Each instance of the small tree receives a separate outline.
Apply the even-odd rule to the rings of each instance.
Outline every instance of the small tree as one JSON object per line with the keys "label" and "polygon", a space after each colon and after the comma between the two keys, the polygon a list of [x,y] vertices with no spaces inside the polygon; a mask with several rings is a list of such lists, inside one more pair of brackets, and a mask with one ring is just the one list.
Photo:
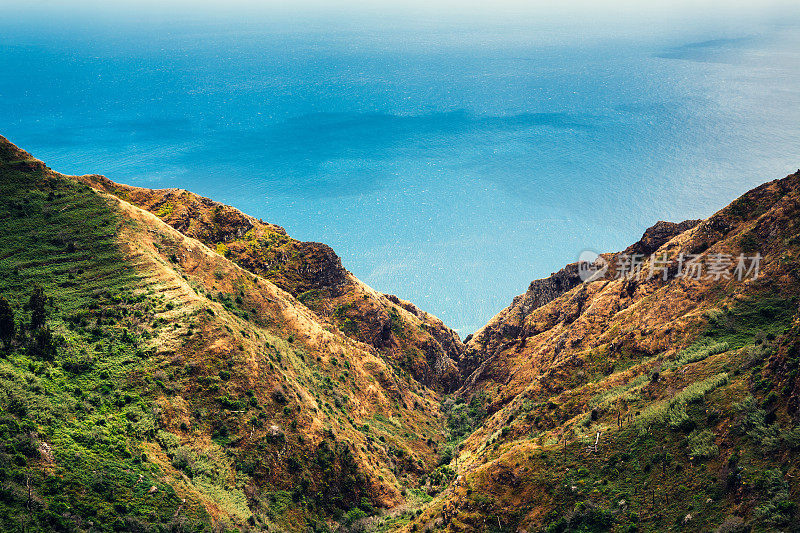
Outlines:
{"label": "small tree", "polygon": [[44,327],[37,330],[31,342],[30,350],[32,354],[48,361],[54,361],[56,354],[56,341],[51,331],[48,327]]}
{"label": "small tree", "polygon": [[7,348],[14,336],[16,327],[14,313],[8,301],[4,297],[0,296],[0,341],[1,339]]}
{"label": "small tree", "polygon": [[31,313],[31,329],[34,330],[41,328],[45,324],[46,314],[46,307],[47,299],[41,286],[35,285],[32,292],[27,306]]}

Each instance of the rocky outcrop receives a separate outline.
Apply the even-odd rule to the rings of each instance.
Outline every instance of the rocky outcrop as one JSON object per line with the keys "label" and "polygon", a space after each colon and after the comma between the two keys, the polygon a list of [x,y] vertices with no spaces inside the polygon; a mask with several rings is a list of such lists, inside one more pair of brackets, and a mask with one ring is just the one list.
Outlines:
{"label": "rocky outcrop", "polygon": [[622,252],[626,254],[640,254],[648,257],[664,244],[677,235],[698,225],[702,220],[698,219],[696,220],[688,220],[678,223],[664,221],[660,221],[646,230],[640,240],[630,246]]}
{"label": "rocky outcrop", "polygon": [[[532,281],[525,293],[514,298],[510,306],[499,313],[483,328],[466,339],[466,350],[461,359],[461,370],[465,377],[475,371],[482,362],[504,345],[517,339],[523,334],[523,325],[527,317],[533,312],[583,283],[578,270],[578,262],[567,265],[548,277]],[[618,254],[604,254],[605,258],[613,263],[615,257],[620,254],[639,254],[644,257],[649,256],[674,237],[697,226],[702,220],[688,220],[678,223],[660,221],[646,230],[641,239]],[[635,289],[635,284],[627,284],[625,290]]]}
{"label": "rocky outcrop", "polygon": [[[719,306],[721,294],[740,299],[751,293],[756,294],[768,272],[774,289],[795,282],[797,266],[786,251],[788,240],[780,236],[796,235],[799,206],[800,176],[799,172],[754,189],[708,219],[701,221],[691,220],[676,224],[660,222],[647,230],[641,240],[619,253],[602,255],[609,263],[615,264],[622,253],[643,255],[642,276],[628,279],[605,279],[589,282],[575,281],[574,264],[546,279],[536,281],[467,342],[461,369],[468,377],[461,392],[468,396],[501,383],[503,394],[493,398],[496,405],[503,404],[529,385],[531,380],[540,380],[540,387],[551,386],[559,380],[545,378],[562,372],[569,377],[567,368],[590,353],[602,353],[611,360],[626,354],[652,355],[672,348],[679,339],[694,332],[696,316],[705,305]],[[700,262],[706,267],[720,254],[734,259],[740,254],[761,254],[760,278],[737,279],[733,276],[714,278],[706,269],[700,277],[677,277],[677,257],[700,253]],[[649,254],[671,257],[666,280],[661,276],[648,276]]]}

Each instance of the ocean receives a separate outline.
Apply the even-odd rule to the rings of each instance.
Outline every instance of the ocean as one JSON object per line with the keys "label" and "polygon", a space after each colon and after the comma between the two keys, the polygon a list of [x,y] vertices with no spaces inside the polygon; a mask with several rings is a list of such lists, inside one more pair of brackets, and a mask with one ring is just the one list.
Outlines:
{"label": "ocean", "polygon": [[57,10],[43,6],[8,12],[0,31],[0,133],[62,173],[102,173],[114,181],[148,187],[181,187],[235,206],[247,213],[285,227],[292,237],[331,244],[349,270],[374,288],[410,300],[465,335],[477,329],[536,278],[547,276],[586,250],[615,251],[628,246],[656,221],[707,217],[747,190],[800,168],[800,42],[796,12],[709,14],[661,19],[653,16],[588,18],[524,16],[475,17],[426,12],[404,13],[279,11],[214,16],[200,12],[132,17]]}

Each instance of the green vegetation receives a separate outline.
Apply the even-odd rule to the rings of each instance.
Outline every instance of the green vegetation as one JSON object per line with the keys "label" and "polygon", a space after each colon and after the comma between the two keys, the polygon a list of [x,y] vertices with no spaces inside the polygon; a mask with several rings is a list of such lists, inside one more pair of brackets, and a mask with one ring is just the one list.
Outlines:
{"label": "green vegetation", "polygon": [[716,355],[727,351],[730,347],[727,342],[716,342],[705,340],[707,341],[698,342],[683,350],[676,354],[675,360],[663,366],[664,370],[673,370],[682,367],[687,364],[699,362],[712,355]]}
{"label": "green vegetation", "polygon": [[14,171],[0,166],[3,193],[0,197],[0,231],[4,237],[0,247],[0,327],[4,341],[0,373],[0,530],[16,531],[22,522],[27,531],[85,530],[89,522],[96,531],[157,531],[178,521],[193,526],[209,522],[197,504],[186,508],[170,486],[161,482],[159,468],[143,459],[142,440],[154,434],[153,403],[132,380],[132,363],[142,360],[137,341],[121,324],[135,321],[134,311],[146,309],[138,294],[143,288],[115,241],[120,220],[107,201],[89,188],[67,179]]}
{"label": "green vegetation", "polygon": [[641,413],[636,422],[641,431],[648,431],[652,425],[666,424],[672,428],[691,429],[694,425],[687,413],[687,408],[692,404],[702,401],[708,393],[728,382],[728,374],[721,373],[699,382],[692,383],[668,401],[651,405]]}
{"label": "green vegetation", "polygon": [[694,459],[706,459],[714,457],[720,452],[716,444],[714,444],[714,433],[709,430],[695,430],[687,437],[690,454],[690,457]]}
{"label": "green vegetation", "polygon": [[759,334],[773,338],[786,330],[797,310],[797,298],[784,298],[773,296],[766,296],[758,299],[753,298],[740,303],[735,306],[712,312],[708,314],[708,324],[704,333],[704,337],[718,343],[726,343],[729,348],[737,348],[753,343]]}
{"label": "green vegetation", "polygon": [[450,432],[449,441],[458,443],[462,440],[478,427],[487,415],[484,403],[486,399],[484,394],[475,394],[468,403],[460,397],[451,402],[446,402],[443,404],[447,418],[447,424]]}
{"label": "green vegetation", "polygon": [[398,312],[395,308],[389,308],[389,322],[391,331],[400,339],[404,338],[406,334],[406,325],[404,321]]}
{"label": "green vegetation", "polygon": [[0,296],[0,340],[5,348],[8,348],[14,338],[16,331],[16,325],[13,311],[8,301],[4,297]]}

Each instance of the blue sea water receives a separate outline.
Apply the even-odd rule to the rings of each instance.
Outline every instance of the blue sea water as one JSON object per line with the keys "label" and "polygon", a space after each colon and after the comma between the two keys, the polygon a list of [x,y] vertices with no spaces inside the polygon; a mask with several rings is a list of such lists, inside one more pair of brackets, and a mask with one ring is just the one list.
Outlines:
{"label": "blue sea water", "polygon": [[610,17],[599,21],[526,17],[383,16],[371,13],[250,15],[117,18],[105,15],[51,13],[44,8],[10,13],[0,28],[0,133],[60,171],[71,174],[102,173],[115,181],[149,187],[181,187],[219,200],[286,228],[296,238],[330,243],[350,270],[376,289],[396,294],[437,315],[464,335],[481,326],[533,280],[574,261],[582,250],[617,251],[634,241],[655,221],[706,217],[752,187],[800,168],[800,49],[795,12],[759,17],[749,14],[706,15],[653,23],[653,19]]}

